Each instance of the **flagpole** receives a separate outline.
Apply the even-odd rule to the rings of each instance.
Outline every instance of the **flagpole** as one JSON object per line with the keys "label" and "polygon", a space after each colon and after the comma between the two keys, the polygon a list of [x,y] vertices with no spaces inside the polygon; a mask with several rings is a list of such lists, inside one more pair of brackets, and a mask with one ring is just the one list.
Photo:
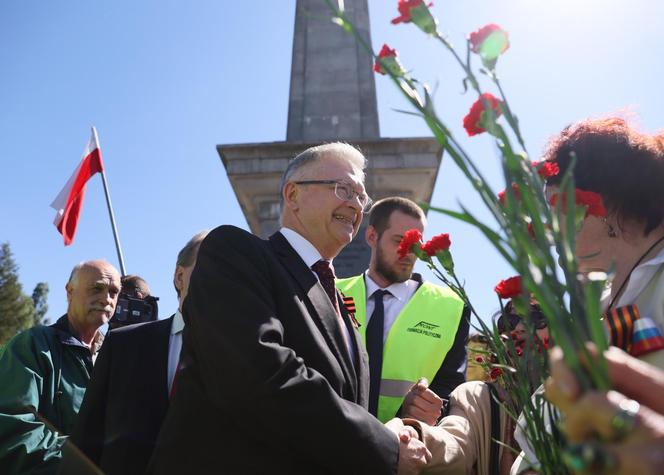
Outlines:
{"label": "flagpole", "polygon": [[[121,271],[122,276],[126,276],[123,254],[122,252],[118,234],[109,192],[104,170],[102,167],[101,174],[106,201],[111,223],[114,238]],[[96,129],[93,125],[92,129],[96,143],[100,146]]]}

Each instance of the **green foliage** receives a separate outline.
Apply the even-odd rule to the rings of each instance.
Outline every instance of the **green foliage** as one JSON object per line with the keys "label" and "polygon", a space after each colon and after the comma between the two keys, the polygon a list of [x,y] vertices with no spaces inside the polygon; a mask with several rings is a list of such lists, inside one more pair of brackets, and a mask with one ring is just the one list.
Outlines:
{"label": "green foliage", "polygon": [[0,247],[0,346],[4,345],[9,339],[19,332],[41,322],[48,308],[46,301],[49,286],[45,283],[39,283],[34,290],[32,298],[24,293],[18,278],[18,267],[13,258],[9,243],[3,243]]}
{"label": "green foliage", "polygon": [[32,300],[34,308],[34,325],[38,325],[46,322],[43,321],[48,309],[47,299],[49,291],[49,287],[47,283],[43,282],[39,282],[33,291],[32,296]]}

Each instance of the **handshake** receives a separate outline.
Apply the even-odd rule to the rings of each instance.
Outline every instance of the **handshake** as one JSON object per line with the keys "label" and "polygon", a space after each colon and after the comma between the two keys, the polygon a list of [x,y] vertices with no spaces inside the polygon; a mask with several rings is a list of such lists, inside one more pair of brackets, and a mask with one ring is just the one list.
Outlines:
{"label": "handshake", "polygon": [[[395,418],[384,424],[399,438],[399,454],[398,475],[418,474],[432,460],[432,454],[420,439],[420,435],[415,428],[404,424],[401,418]],[[428,381],[422,377],[409,391],[404,400],[402,408],[402,416],[417,419],[430,425],[435,425],[441,415],[443,400],[428,388]]]}

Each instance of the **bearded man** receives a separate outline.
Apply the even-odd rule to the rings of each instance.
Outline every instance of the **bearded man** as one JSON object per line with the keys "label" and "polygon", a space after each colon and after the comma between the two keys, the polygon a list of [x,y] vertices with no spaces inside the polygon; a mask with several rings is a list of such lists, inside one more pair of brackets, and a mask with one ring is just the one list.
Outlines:
{"label": "bearded man", "polygon": [[360,331],[369,356],[370,380],[369,411],[382,421],[387,421],[396,416],[415,418],[434,425],[442,413],[444,403],[453,389],[465,381],[466,349],[469,327],[469,312],[460,298],[447,288],[423,281],[421,275],[412,272],[417,258],[412,252],[401,258],[396,251],[406,231],[413,229],[423,232],[426,222],[425,214],[416,203],[402,197],[389,197],[375,203],[371,209],[365,237],[371,251],[370,268],[361,275],[337,280],[337,288],[347,297],[353,297],[356,309],[355,317],[360,324]]}

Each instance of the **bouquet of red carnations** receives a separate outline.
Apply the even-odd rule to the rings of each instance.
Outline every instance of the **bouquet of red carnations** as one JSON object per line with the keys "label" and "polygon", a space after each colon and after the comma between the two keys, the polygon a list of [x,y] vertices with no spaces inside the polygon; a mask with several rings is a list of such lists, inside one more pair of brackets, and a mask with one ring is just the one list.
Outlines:
{"label": "bouquet of red carnations", "polygon": [[[411,76],[401,64],[395,49],[385,44],[376,55],[345,16],[342,2],[326,1],[333,15],[332,20],[354,36],[375,58],[374,70],[389,77],[418,115],[422,117],[440,144],[473,186],[492,215],[494,223],[481,222],[470,210],[463,207],[458,211],[429,207],[434,211],[465,221],[478,229],[518,274],[510,296],[518,313],[526,316],[532,298],[537,302],[546,319],[553,341],[562,348],[567,363],[585,388],[608,389],[607,367],[601,360],[593,372],[584,371],[580,359],[588,356],[585,342],[593,341],[601,353],[607,344],[600,313],[600,295],[606,279],[605,273],[595,273],[579,278],[574,254],[576,233],[587,215],[603,216],[605,212],[600,195],[575,188],[572,172],[573,164],[562,178],[558,194],[546,198],[543,179],[560,172],[555,162],[536,162],[529,159],[516,115],[511,109],[496,71],[498,60],[509,48],[509,34],[495,23],[487,25],[468,35],[465,54],[460,55],[448,39],[439,32],[438,23],[430,8],[423,0],[398,0],[398,15],[391,23],[411,23],[427,35],[437,40],[455,59],[461,69],[464,89],[476,95],[477,99],[463,119],[463,125],[470,138],[485,133],[492,136],[500,152],[505,190],[498,193],[492,190],[480,169],[435,111],[431,90],[427,85]],[[566,472],[561,460],[561,443],[544,428],[551,425],[542,396],[531,397],[531,388],[518,373],[528,370],[513,357],[518,349],[512,341],[505,341],[475,313],[482,332],[491,337],[494,366],[502,369],[506,387],[523,411],[526,436],[539,461],[539,469],[543,474]],[[449,236],[442,234],[423,244],[420,236],[413,233],[404,237],[402,252],[415,252],[439,278],[460,296],[472,310],[472,304],[454,271]],[[482,87],[476,70],[487,78],[495,95]],[[541,374],[546,374],[546,358],[540,358]],[[479,68],[472,63],[479,60]]]}

